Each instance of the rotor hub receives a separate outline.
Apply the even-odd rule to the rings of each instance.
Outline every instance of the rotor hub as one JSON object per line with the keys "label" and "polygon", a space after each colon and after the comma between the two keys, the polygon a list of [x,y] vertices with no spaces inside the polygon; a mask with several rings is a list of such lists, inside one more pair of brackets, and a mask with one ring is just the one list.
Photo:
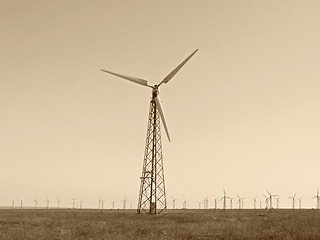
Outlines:
{"label": "rotor hub", "polygon": [[153,89],[152,92],[152,99],[156,98],[157,97],[159,92],[158,91],[158,85],[155,85],[151,88]]}

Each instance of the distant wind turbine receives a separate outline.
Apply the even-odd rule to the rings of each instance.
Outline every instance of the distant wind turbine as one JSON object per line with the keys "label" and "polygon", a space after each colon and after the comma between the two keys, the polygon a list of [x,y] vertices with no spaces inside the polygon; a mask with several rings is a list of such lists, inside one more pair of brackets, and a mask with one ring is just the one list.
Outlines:
{"label": "distant wind turbine", "polygon": [[257,197],[253,198],[252,197],[254,204],[254,209],[256,209],[256,199]]}
{"label": "distant wind turbine", "polygon": [[75,209],[75,205],[76,201],[78,198],[71,198],[71,199],[73,202],[72,208]]}
{"label": "distant wind turbine", "polygon": [[38,200],[37,196],[34,201],[35,203],[35,209],[37,209]]}
{"label": "distant wind turbine", "polygon": [[175,205],[177,198],[176,200],[173,196],[172,199],[173,209],[175,209]]}
{"label": "distant wind turbine", "polygon": [[227,197],[230,201],[230,209],[234,208],[233,207],[233,199],[235,198]]}
{"label": "distant wind turbine", "polygon": [[20,203],[20,207],[21,211],[23,209],[23,205],[24,201],[22,196]]}
{"label": "distant wind turbine", "polygon": [[269,196],[270,209],[274,208],[273,207],[272,204],[272,197],[276,197],[279,195],[272,195],[268,190],[268,189],[265,190],[268,192]]}
{"label": "distant wind turbine", "polygon": [[276,197],[277,205],[277,209],[279,209],[279,199],[281,197],[278,197],[277,199]]}
{"label": "distant wind turbine", "polygon": [[125,198],[121,201],[123,201],[123,209],[126,209],[126,201],[127,203],[126,195]]}
{"label": "distant wind turbine", "polygon": [[243,209],[243,202],[245,198],[239,198],[241,197],[237,194],[238,200],[239,208],[240,210],[242,206]]}
{"label": "distant wind turbine", "polygon": [[224,194],[222,198],[221,197],[220,201],[223,200],[223,208],[225,211],[226,207],[226,200],[227,198],[226,193],[224,188],[223,190]]}
{"label": "distant wind turbine", "polygon": [[289,197],[287,197],[292,199],[292,209],[295,209],[295,204],[296,198],[295,200],[296,194],[293,195],[295,196]]}
{"label": "distant wind turbine", "polygon": [[317,195],[314,196],[313,199],[316,198],[316,209],[319,209],[320,199],[319,192],[319,188],[317,188]]}
{"label": "distant wind turbine", "polygon": [[186,207],[187,203],[186,199],[184,199],[183,204],[183,209],[184,209],[188,208]]}
{"label": "distant wind turbine", "polygon": [[101,199],[100,198],[101,205],[101,209],[100,207],[101,211],[104,209],[104,204],[105,200]]}
{"label": "distant wind turbine", "polygon": [[60,207],[60,203],[62,199],[57,198],[57,206],[58,210]]}
{"label": "distant wind turbine", "polygon": [[209,200],[207,195],[207,198],[204,199],[204,209],[208,209],[209,204]]}
{"label": "distant wind turbine", "polygon": [[265,198],[265,206],[266,204],[265,209],[268,209],[269,201],[269,197],[267,197],[267,196],[263,194],[263,195]]}
{"label": "distant wind turbine", "polygon": [[302,195],[299,199],[298,197],[299,203],[299,209],[301,209],[302,203]]}
{"label": "distant wind turbine", "polygon": [[50,200],[47,196],[46,203],[47,203],[46,208],[49,209]]}

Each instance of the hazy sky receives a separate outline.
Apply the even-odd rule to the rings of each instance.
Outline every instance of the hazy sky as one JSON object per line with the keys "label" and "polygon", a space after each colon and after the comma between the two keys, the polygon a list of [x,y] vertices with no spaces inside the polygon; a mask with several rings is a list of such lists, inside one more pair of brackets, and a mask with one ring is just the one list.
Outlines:
{"label": "hazy sky", "polygon": [[151,1],[147,0],[132,1],[36,0],[0,0],[0,158],[1,164],[0,205],[10,205],[13,198],[17,201],[23,196],[26,205],[32,205],[36,195],[44,207],[47,195],[56,206],[56,197],[62,198],[62,206],[71,207],[71,197],[83,198],[83,207],[97,207],[99,195],[106,200],[105,207],[109,208],[114,200],[117,208],[122,206],[121,200],[125,197],[136,207],[140,183],[151,90],[101,72],[100,68],[146,79],[152,84],[158,83],[194,50],[200,49],[194,56],[169,83],[161,86],[161,98],[172,142],[168,142],[163,132],[163,149],[168,208],[172,207],[172,196],[178,199],[177,206],[182,207],[183,198],[187,199],[187,207],[198,207],[198,202],[209,196],[211,208],[214,198],[221,198],[224,187],[228,195],[245,197],[245,207],[252,207],[252,198],[256,196],[262,201],[266,188],[274,194],[280,194],[280,207],[291,207],[290,195],[303,196],[303,207],[316,207],[313,199],[319,185],[320,153],[320,71],[320,1],[266,0]]}

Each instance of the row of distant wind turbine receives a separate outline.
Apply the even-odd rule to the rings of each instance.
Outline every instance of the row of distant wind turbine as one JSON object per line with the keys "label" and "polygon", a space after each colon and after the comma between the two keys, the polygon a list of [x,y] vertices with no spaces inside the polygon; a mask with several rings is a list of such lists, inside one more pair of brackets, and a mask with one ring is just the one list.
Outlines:
{"label": "row of distant wind turbine", "polygon": [[[276,200],[276,209],[279,209],[280,197],[279,195],[271,194],[266,188],[267,195],[263,194],[265,201],[265,206],[263,207],[262,201],[258,200],[260,203],[260,209],[273,209],[273,200]],[[229,209],[233,209],[233,200],[236,199],[226,195],[225,188],[223,191],[223,195],[220,199],[215,197],[213,209],[218,209],[218,201],[222,201],[222,209],[227,210],[227,202],[229,199]],[[302,197],[298,198],[295,193],[293,196],[290,196],[287,198],[292,199],[292,209],[296,209],[296,201],[298,201],[298,206],[300,210],[302,207]],[[50,200],[48,197],[45,201],[46,205],[39,208],[45,209],[53,208],[60,209],[60,204],[62,199],[56,197],[57,205],[53,207],[50,206]],[[75,198],[71,198],[72,202],[72,209],[82,209],[82,199]],[[202,201],[198,202],[198,208],[201,209],[203,203],[203,209],[209,209],[209,198],[208,196]],[[244,202],[245,198],[241,198],[237,193],[237,204],[238,209],[244,209]],[[15,200],[12,200],[12,210],[17,208],[24,209],[24,201],[21,197],[19,204],[15,206]],[[317,193],[312,199],[316,199],[316,209],[320,209],[320,202],[319,187]],[[104,204],[106,200],[99,197],[98,204],[98,210],[104,210],[105,208]],[[128,201],[126,196],[125,198],[121,200],[122,204],[122,209],[127,209],[126,205]],[[176,205],[177,199],[172,196],[172,209],[177,209]],[[257,209],[257,197],[251,198],[253,201],[253,209]],[[187,200],[183,198],[182,209],[187,209]],[[38,209],[38,199],[37,196],[34,200],[34,209]],[[115,201],[112,201],[112,205],[110,209],[115,209]],[[132,206],[132,201],[129,209],[133,209]]]}
{"label": "row of distant wind turbine", "polygon": [[[271,194],[266,188],[267,194],[268,195],[262,194],[264,196],[265,200],[265,209],[274,209],[273,204],[273,200],[276,200],[276,209],[279,209],[280,200],[280,196],[279,195]],[[218,201],[222,201],[222,209],[226,210],[227,208],[227,202],[229,199],[229,209],[233,209],[233,200],[236,199],[226,195],[226,192],[224,188],[223,192],[223,196],[219,199],[220,198],[215,198],[214,201],[214,209],[218,209]],[[296,201],[298,201],[298,206],[300,210],[302,207],[302,197],[296,197],[297,193],[292,196],[287,197],[292,200],[292,209],[296,209]],[[208,196],[203,200],[198,202],[198,208],[201,209],[203,203],[203,209],[209,209],[209,201],[210,203]],[[241,198],[238,194],[236,194],[237,198],[237,201],[238,209],[243,209],[244,207],[244,202],[245,198]],[[311,199],[316,199],[316,209],[320,209],[320,200],[319,189],[317,189],[317,194]],[[257,197],[253,198],[252,197],[253,203],[253,209],[257,209]],[[177,199],[172,197],[172,205],[173,209],[176,209],[176,203]],[[186,199],[184,199],[182,208],[184,209],[188,208],[186,206]],[[263,209],[262,202],[260,199],[260,209]]]}
{"label": "row of distant wind turbine", "polygon": [[[27,208],[42,209],[46,209],[53,208],[60,209],[60,204],[62,200],[63,199],[57,198],[56,197],[56,201],[57,205],[53,206],[49,206],[51,201],[48,197],[45,201],[45,206],[38,207],[39,200],[37,196],[34,200],[33,199],[34,205],[33,207],[28,206],[25,206],[25,202],[22,196],[19,202],[19,204],[16,204],[16,202],[13,198],[11,206],[12,210],[13,209],[21,208],[19,209]],[[69,198],[72,202],[72,209],[82,209],[82,199],[76,198]],[[104,204],[106,200],[101,198],[99,195],[98,208],[100,210],[106,209],[105,208]],[[127,197],[126,197],[120,201],[123,202],[123,206],[122,204],[123,209],[127,209]],[[112,205],[111,209],[115,209],[115,201],[112,201]],[[132,209],[132,201],[130,204],[130,209]]]}
{"label": "row of distant wind turbine", "polygon": [[[104,208],[104,203],[106,200],[101,198],[99,195],[98,208],[98,209],[102,210],[106,208]],[[128,200],[127,199],[126,195],[125,198],[120,201],[123,203],[122,207],[124,208],[122,209],[127,209],[126,205]],[[111,209],[115,209],[115,201],[112,201],[112,205]],[[132,209],[132,201],[130,204],[130,209]]]}
{"label": "row of distant wind turbine", "polygon": [[[72,203],[72,207],[73,209],[78,208],[82,209],[82,199],[75,198],[71,198],[73,205]],[[16,201],[13,199],[12,201],[11,208],[18,208],[22,209],[26,206],[24,206],[25,200],[24,202],[23,196],[20,200],[18,205],[16,207]],[[41,209],[45,208],[48,209],[50,208],[50,204],[51,200],[47,197],[47,198],[45,201],[46,204],[45,207],[41,207]],[[34,209],[38,209],[39,208],[38,204],[39,200],[37,197],[33,200],[34,204]],[[57,198],[56,197],[57,206],[56,204],[55,208],[60,209],[60,204],[62,200],[63,199]]]}

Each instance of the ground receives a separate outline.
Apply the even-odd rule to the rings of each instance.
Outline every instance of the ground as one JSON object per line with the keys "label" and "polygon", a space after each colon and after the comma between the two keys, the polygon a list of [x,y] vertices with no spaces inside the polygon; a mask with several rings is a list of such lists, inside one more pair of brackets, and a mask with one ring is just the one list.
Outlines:
{"label": "ground", "polygon": [[25,240],[34,239],[39,240],[44,239],[49,240],[53,239],[66,240],[76,239],[83,240],[91,240],[110,239],[114,240],[131,239],[178,239],[207,239],[311,239],[320,239],[320,211],[311,209],[307,210],[225,210],[169,210],[167,215],[161,215],[157,216],[137,214],[132,210],[104,210],[103,212],[96,210],[73,210],[69,209],[61,210],[8,210],[0,210],[0,239],[7,240],[15,239],[20,240]]}

